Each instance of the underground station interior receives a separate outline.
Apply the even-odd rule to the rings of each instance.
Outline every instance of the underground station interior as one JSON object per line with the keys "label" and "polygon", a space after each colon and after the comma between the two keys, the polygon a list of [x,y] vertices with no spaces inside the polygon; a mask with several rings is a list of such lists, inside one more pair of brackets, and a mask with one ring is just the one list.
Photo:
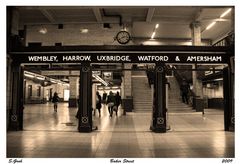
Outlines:
{"label": "underground station interior", "polygon": [[13,158],[182,158],[235,158],[235,152],[234,63],[234,6],[189,6],[115,7],[28,6],[7,6],[7,60],[6,92],[7,98],[6,115],[7,139],[6,158]]}

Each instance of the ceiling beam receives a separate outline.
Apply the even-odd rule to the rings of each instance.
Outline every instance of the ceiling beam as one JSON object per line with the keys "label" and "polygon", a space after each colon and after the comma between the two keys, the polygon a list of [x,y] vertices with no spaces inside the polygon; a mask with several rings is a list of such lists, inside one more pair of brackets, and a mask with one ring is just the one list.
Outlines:
{"label": "ceiling beam", "polygon": [[151,7],[152,8],[148,8],[148,10],[146,18],[146,22],[151,22],[155,11],[155,8]]}
{"label": "ceiling beam", "polygon": [[55,23],[56,21],[53,17],[51,13],[45,9],[40,9],[41,13],[52,23]]}
{"label": "ceiling beam", "polygon": [[103,21],[101,13],[99,8],[93,8],[93,11],[96,18],[97,22],[102,22]]}

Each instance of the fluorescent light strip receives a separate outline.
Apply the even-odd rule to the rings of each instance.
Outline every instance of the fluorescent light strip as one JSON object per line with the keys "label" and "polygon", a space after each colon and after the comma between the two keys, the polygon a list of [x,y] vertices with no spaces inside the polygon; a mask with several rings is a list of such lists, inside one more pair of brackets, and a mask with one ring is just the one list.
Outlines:
{"label": "fluorescent light strip", "polygon": [[33,78],[36,76],[29,74],[27,74],[25,72],[24,76],[28,77]]}
{"label": "fluorescent light strip", "polygon": [[[32,78],[37,78],[39,80],[45,80],[46,77],[45,76],[41,76],[41,75],[26,71],[24,71],[24,76]],[[64,86],[65,82],[64,84],[62,81],[54,79],[50,79],[51,82],[57,84],[58,83],[59,84],[63,84]],[[67,82],[66,84],[69,85]]]}
{"label": "fluorescent light strip", "polygon": [[220,17],[221,18],[222,18],[228,14],[232,9],[230,8],[224,12]]}
{"label": "fluorescent light strip", "polygon": [[91,75],[98,80],[100,82],[106,86],[108,86],[108,83],[101,78],[97,75]]}
{"label": "fluorescent light strip", "polygon": [[28,71],[24,71],[24,74],[27,74],[35,76],[35,73],[29,72]]}
{"label": "fluorescent light strip", "polygon": [[58,82],[54,79],[49,80],[53,83],[57,83]]}
{"label": "fluorescent light strip", "polygon": [[47,29],[44,27],[42,27],[39,31],[39,33],[44,34],[48,33],[47,32]]}
{"label": "fluorescent light strip", "polygon": [[80,32],[83,33],[88,33],[89,30],[87,29],[80,29]]}
{"label": "fluorescent light strip", "polygon": [[207,26],[206,29],[207,30],[208,30],[213,27],[216,23],[217,22],[213,22]]}
{"label": "fluorescent light strip", "polygon": [[45,80],[45,77],[39,76],[35,77],[40,80]]}
{"label": "fluorescent light strip", "polygon": [[30,72],[26,71],[24,71],[24,76],[32,78],[36,77],[34,78],[37,78],[39,80],[45,80],[45,76],[44,76]]}
{"label": "fluorescent light strip", "polygon": [[61,84],[63,83],[59,80],[55,79],[50,79],[51,82],[57,84],[61,83]]}
{"label": "fluorescent light strip", "polygon": [[152,40],[154,38],[155,34],[155,32],[153,32],[151,38]]}
{"label": "fluorescent light strip", "polygon": [[[233,8],[231,8],[227,9],[223,14],[221,14],[220,18],[222,18],[228,14],[232,9]],[[213,27],[216,23],[217,22],[213,22],[209,24],[206,28],[206,30],[208,30]]]}
{"label": "fluorescent light strip", "polygon": [[159,24],[156,24],[155,27],[156,30],[159,26]]}

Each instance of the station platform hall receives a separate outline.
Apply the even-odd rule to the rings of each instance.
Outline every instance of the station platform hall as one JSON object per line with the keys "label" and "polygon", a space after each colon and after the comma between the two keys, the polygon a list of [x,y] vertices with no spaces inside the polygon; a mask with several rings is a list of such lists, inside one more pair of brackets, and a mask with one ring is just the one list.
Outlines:
{"label": "station platform hall", "polygon": [[100,118],[97,112],[93,119],[94,125],[98,126],[98,130],[91,133],[81,133],[77,132],[77,120],[75,116],[77,108],[68,109],[68,104],[60,102],[58,112],[54,112],[52,104],[34,105],[28,105],[25,109],[25,119],[27,123],[24,126],[24,130],[20,132],[10,132],[7,134],[8,140],[7,155],[10,159],[11,157],[22,158],[111,158],[192,158],[207,158],[211,157],[220,158],[224,157],[229,158],[234,158],[234,136],[232,132],[225,132],[223,125],[223,113],[221,110],[207,109],[204,116],[200,113],[170,113],[168,123],[170,127],[167,133],[162,134],[151,132],[149,128],[151,117],[151,113],[142,112],[129,114],[124,116],[121,108],[118,116],[110,117],[106,107],[103,107],[102,115]]}
{"label": "station platform hall", "polygon": [[140,158],[155,159],[182,158],[193,159],[197,158],[232,159],[236,158],[235,109],[235,6],[110,6],[7,6],[7,14],[6,95],[6,159],[68,158],[85,159],[105,158],[110,163],[114,163],[109,160]]}

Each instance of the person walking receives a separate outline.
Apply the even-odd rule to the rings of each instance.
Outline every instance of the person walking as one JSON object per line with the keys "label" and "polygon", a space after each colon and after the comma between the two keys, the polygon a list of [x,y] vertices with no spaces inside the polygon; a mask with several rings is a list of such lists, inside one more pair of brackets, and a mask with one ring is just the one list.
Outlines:
{"label": "person walking", "polygon": [[57,110],[59,99],[58,95],[55,91],[53,98],[52,96],[52,101],[54,104],[54,111],[57,112]]}
{"label": "person walking", "polygon": [[115,104],[115,98],[112,91],[110,91],[108,96],[107,99],[108,109],[110,116],[111,118],[113,113],[113,108]]}
{"label": "person walking", "polygon": [[121,97],[118,91],[115,96],[115,104],[116,108],[115,106],[116,110],[115,108],[116,115],[117,117],[118,109],[118,108],[121,103],[122,102]]}
{"label": "person walking", "polygon": [[96,109],[98,109],[99,115],[100,118],[101,116],[101,107],[102,107],[101,103],[102,99],[101,101],[101,97],[99,93],[100,92],[96,92],[96,97],[97,95],[96,100],[97,98],[96,103]]}
{"label": "person walking", "polygon": [[181,94],[182,98],[182,102],[188,104],[189,103],[188,98],[188,94],[190,90],[190,86],[189,85],[185,79],[184,78],[180,87]]}
{"label": "person walking", "polygon": [[107,95],[107,94],[104,90],[103,97],[103,103],[106,104],[108,103],[106,103]]}
{"label": "person walking", "polygon": [[151,88],[151,85],[154,84],[154,72],[153,68],[148,68],[146,71],[147,76],[148,80],[149,88]]}

